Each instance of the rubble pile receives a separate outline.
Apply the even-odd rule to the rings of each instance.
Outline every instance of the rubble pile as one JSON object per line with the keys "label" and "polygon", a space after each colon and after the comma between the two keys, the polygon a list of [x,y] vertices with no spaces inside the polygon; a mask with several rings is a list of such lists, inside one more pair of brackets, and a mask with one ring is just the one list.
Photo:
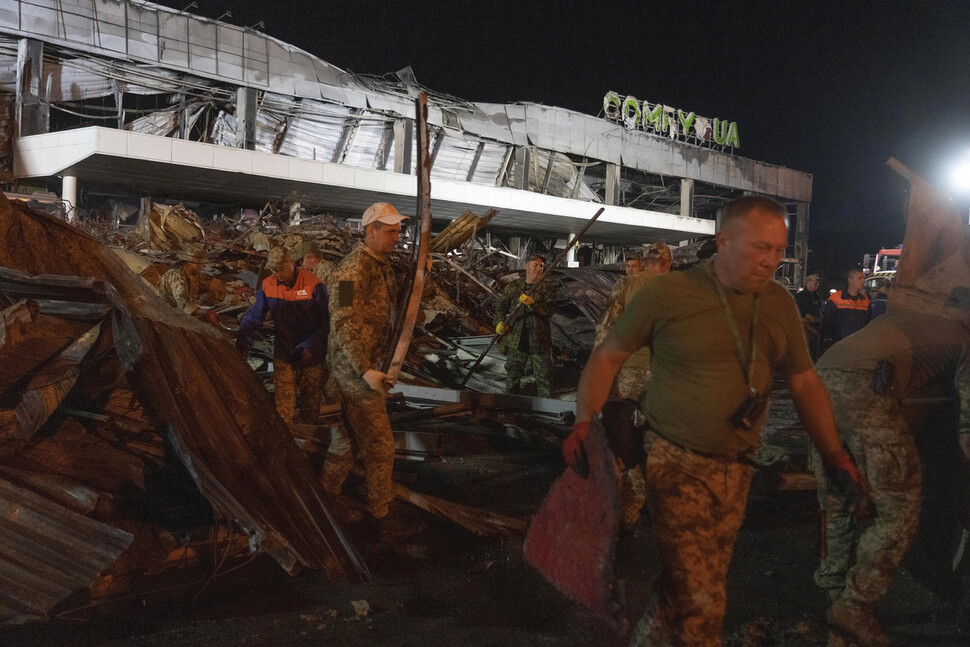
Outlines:
{"label": "rubble pile", "polygon": [[[242,315],[255,298],[255,288],[265,275],[262,266],[268,249],[280,245],[293,249],[307,239],[316,242],[326,260],[337,264],[361,238],[360,233],[340,224],[329,214],[302,215],[297,224],[288,224],[289,207],[284,203],[270,203],[257,215],[237,219],[221,218],[204,222],[185,206],[145,205],[136,225],[115,225],[98,221],[78,223],[90,234],[107,245],[152,286],[157,287],[162,275],[177,263],[177,252],[204,251],[207,259],[203,271],[207,278],[199,305],[215,308],[226,332],[234,332]],[[492,210],[481,217],[467,211],[432,239],[433,268],[427,280],[414,342],[404,370],[406,380],[456,388],[464,376],[464,369],[474,361],[474,349],[482,346],[476,338],[492,334],[496,301],[504,285],[516,277],[508,268],[509,253],[498,240],[483,242],[481,233],[496,212]],[[593,345],[595,324],[606,304],[611,288],[620,275],[620,266],[597,268],[555,269],[548,280],[556,282],[560,294],[559,312],[553,319],[553,344],[556,361],[571,364],[584,361]],[[495,351],[485,368],[469,382],[472,389],[490,392],[504,391],[503,356]],[[391,257],[402,289],[406,287],[412,261],[406,250]],[[564,385],[560,392],[570,390],[573,385]]]}
{"label": "rubble pile", "polygon": [[[144,200],[135,225],[85,219],[74,226],[0,197],[0,467],[0,512],[7,533],[0,568],[5,577],[0,623],[44,618],[67,599],[80,604],[125,592],[141,577],[205,560],[268,552],[291,574],[305,567],[323,570],[333,580],[367,578],[367,568],[325,507],[309,457],[324,452],[340,406],[324,405],[316,425],[285,424],[276,414],[266,383],[272,374],[271,322],[258,357],[245,360],[231,345],[239,319],[253,302],[269,248],[314,240],[326,258],[336,264],[360,241],[360,234],[326,214],[302,215],[294,225],[286,204],[269,204],[258,214],[204,221],[182,205],[168,206]],[[454,391],[491,340],[495,303],[505,284],[516,276],[508,268],[509,251],[481,231],[491,217],[467,213],[438,235],[417,325],[396,392],[389,402],[399,458],[439,461],[441,433],[467,429],[472,420],[552,446],[559,443],[573,412],[571,402],[504,395],[504,356],[493,348],[467,384],[471,391]],[[550,276],[559,291],[559,312],[552,321],[560,394],[576,388],[566,368],[578,370],[593,344],[594,328],[621,268],[556,269]],[[169,306],[155,292],[162,275],[187,255],[205,254],[200,305],[219,313],[219,326],[208,325]],[[408,490],[399,484],[397,496],[478,534],[521,533],[525,522]],[[403,290],[413,264],[407,244],[391,258]]]}
{"label": "rubble pile", "polygon": [[324,570],[334,581],[367,577],[365,567],[326,511],[315,475],[275,410],[264,386],[220,332],[169,307],[116,255],[95,240],[56,219],[0,199],[0,322],[0,513],[5,534],[0,570],[4,575],[0,622],[42,618],[71,592],[90,586],[91,595],[108,595],[126,587],[134,575],[182,563],[203,544],[220,554],[257,549],[270,554],[290,573],[304,566]]}

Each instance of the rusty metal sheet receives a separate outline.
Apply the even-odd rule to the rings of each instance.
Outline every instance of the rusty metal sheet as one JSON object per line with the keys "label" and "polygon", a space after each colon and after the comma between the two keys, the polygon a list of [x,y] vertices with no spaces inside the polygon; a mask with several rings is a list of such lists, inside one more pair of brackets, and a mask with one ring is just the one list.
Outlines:
{"label": "rusty metal sheet", "polygon": [[21,441],[30,438],[47,420],[74,386],[80,373],[79,365],[100,336],[101,323],[98,323],[48,363],[30,380],[19,403],[15,409],[13,418],[0,427],[0,439]]}
{"label": "rusty metal sheet", "polygon": [[[117,354],[149,418],[165,433],[198,486],[220,517],[234,520],[251,531],[258,542],[290,571],[301,565],[325,569],[332,580],[367,578],[367,569],[326,508],[317,477],[277,413],[266,389],[226,338],[212,328],[167,306],[122,260],[97,240],[54,218],[12,203],[2,196],[0,208],[0,266],[35,275],[51,274],[92,279],[91,288],[112,304],[112,328]],[[9,272],[0,268],[0,277],[13,281]]]}
{"label": "rusty metal sheet", "polygon": [[53,606],[76,590],[92,585],[100,574],[111,565],[131,543],[133,535],[73,512],[40,496],[0,479],[0,609],[0,622],[17,623],[32,619],[43,619]]}

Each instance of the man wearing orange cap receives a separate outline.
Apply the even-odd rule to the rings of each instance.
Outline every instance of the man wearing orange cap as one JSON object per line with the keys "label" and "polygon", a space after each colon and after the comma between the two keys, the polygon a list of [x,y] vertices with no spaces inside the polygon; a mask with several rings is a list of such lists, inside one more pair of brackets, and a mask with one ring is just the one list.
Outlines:
{"label": "man wearing orange cap", "polygon": [[392,543],[421,529],[406,525],[395,515],[390,514],[394,495],[392,481],[394,442],[385,404],[386,393],[392,384],[382,369],[391,330],[392,310],[398,289],[389,257],[398,243],[404,217],[389,203],[379,202],[372,205],[364,212],[362,220],[365,237],[336,267],[328,282],[330,294],[330,342],[327,359],[333,389],[342,404],[343,424],[333,437],[324,466],[322,479],[324,491],[333,502],[337,498],[358,453],[364,463],[368,511],[376,521],[380,543]]}

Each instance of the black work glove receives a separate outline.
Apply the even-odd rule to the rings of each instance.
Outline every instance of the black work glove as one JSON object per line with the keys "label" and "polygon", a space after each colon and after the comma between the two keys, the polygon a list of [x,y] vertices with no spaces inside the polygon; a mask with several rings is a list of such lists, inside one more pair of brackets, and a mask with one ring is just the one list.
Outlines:
{"label": "black work glove", "polygon": [[866,522],[871,521],[874,511],[872,502],[869,496],[867,483],[852,460],[848,452],[842,451],[827,457],[825,464],[825,470],[828,481],[837,495],[843,502],[843,509],[847,512],[858,522]]}

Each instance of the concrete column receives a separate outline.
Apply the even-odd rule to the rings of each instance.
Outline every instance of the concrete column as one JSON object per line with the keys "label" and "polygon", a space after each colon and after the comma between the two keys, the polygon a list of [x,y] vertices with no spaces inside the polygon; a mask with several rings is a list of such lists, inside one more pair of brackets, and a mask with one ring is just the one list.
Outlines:
{"label": "concrete column", "polygon": [[256,90],[246,87],[238,87],[236,98],[236,137],[237,147],[249,150],[255,150],[255,134],[256,126],[257,94]]}
{"label": "concrete column", "polygon": [[49,129],[49,107],[42,99],[43,59],[43,41],[23,37],[18,44],[16,91],[16,124],[18,137],[47,133]]}
{"label": "concrete column", "polygon": [[[577,246],[572,246],[574,247],[570,248],[566,256],[566,267],[579,267],[579,264],[576,258],[577,254]],[[567,245],[568,245],[577,238],[575,234],[569,234],[567,241]]]}
{"label": "concrete column", "polygon": [[529,190],[530,186],[531,160],[531,153],[529,147],[525,146],[520,146],[515,148],[515,175],[514,188],[525,190]]}
{"label": "concrete column", "polygon": [[413,121],[408,119],[400,119],[395,121],[394,126],[394,172],[399,173],[410,174],[412,170],[412,164],[411,159],[412,155]]}
{"label": "concrete column", "polygon": [[300,201],[295,201],[290,204],[289,212],[290,218],[290,225],[299,225],[301,221],[302,211],[302,205]]}
{"label": "concrete column", "polygon": [[62,178],[62,203],[64,207],[67,221],[71,222],[75,220],[77,214],[76,210],[77,204],[77,176],[65,175]]}
{"label": "concrete column", "polygon": [[619,165],[612,163],[606,163],[605,191],[605,203],[609,205],[619,205],[619,183],[620,169]]}
{"label": "concrete column", "polygon": [[515,236],[510,239],[509,250],[511,253],[515,254],[517,258],[514,269],[520,269],[524,268],[524,263],[523,256],[527,247],[526,241],[522,237]]}
{"label": "concrete column", "polygon": [[693,217],[693,179],[683,178],[680,181],[681,189],[680,198],[680,216],[685,217]]}

